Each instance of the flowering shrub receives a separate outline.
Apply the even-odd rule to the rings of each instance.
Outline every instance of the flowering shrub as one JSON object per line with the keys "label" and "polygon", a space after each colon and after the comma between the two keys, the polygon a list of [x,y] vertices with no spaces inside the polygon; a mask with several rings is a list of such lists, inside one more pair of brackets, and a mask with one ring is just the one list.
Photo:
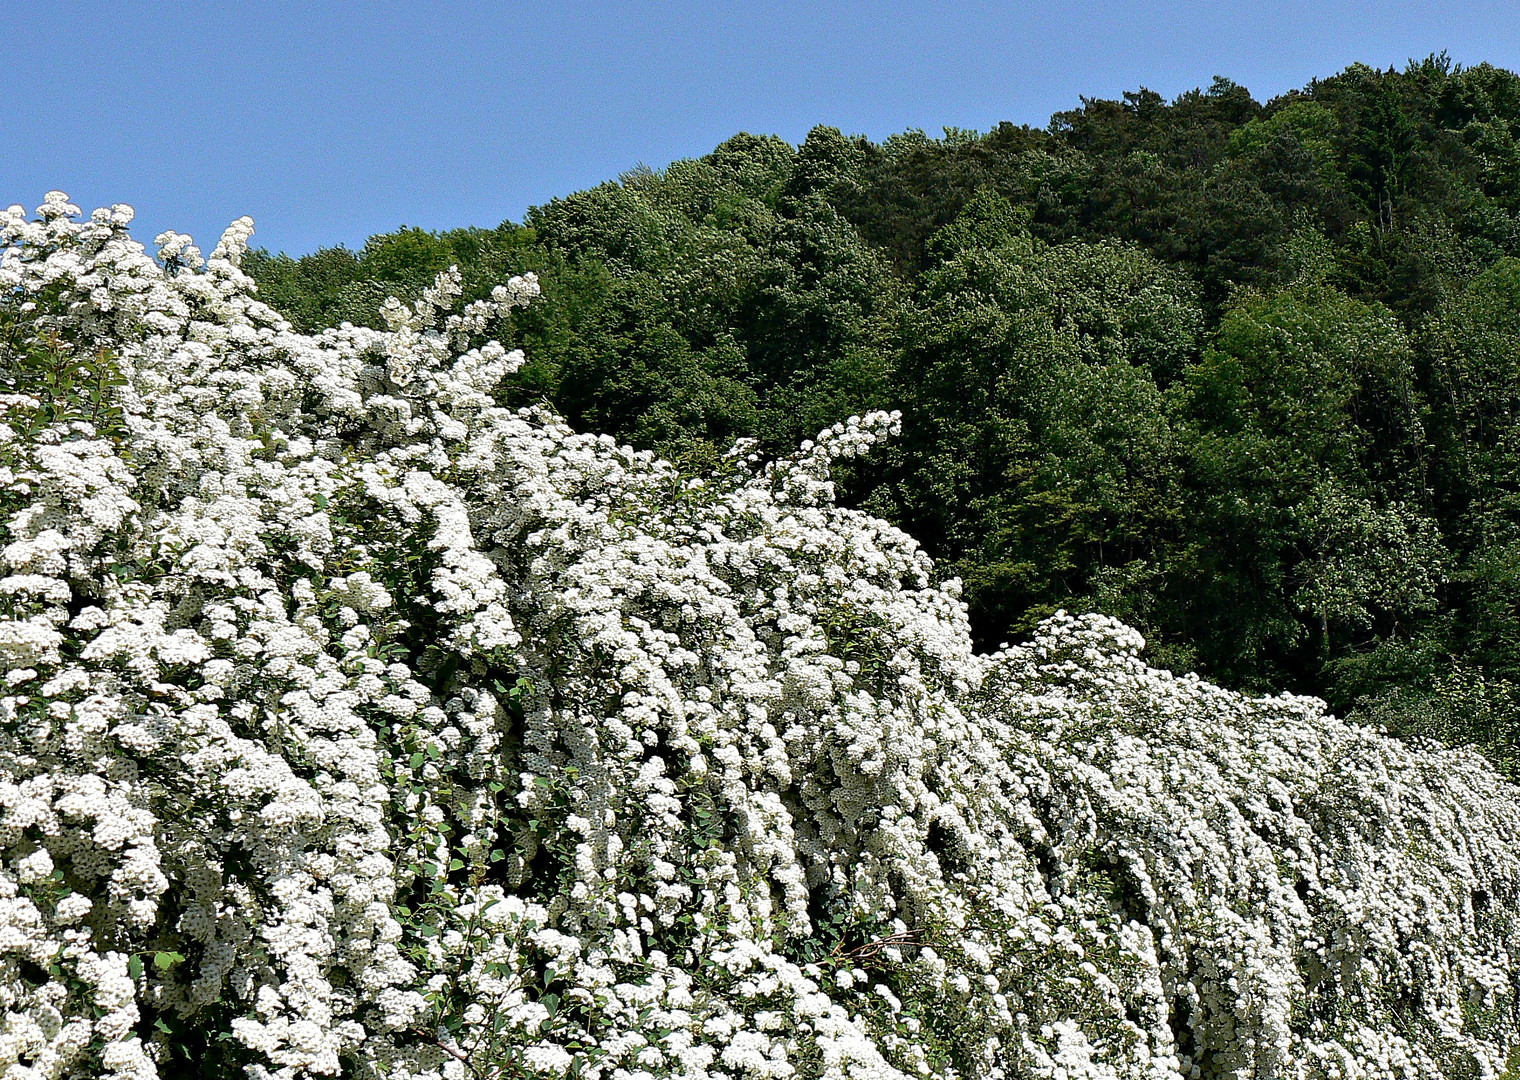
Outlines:
{"label": "flowering shrub", "polygon": [[347,326],[303,337],[257,300],[239,265],[252,222],[236,222],[206,259],[180,234],[163,234],[157,262],[127,236],[128,207],[80,213],[54,192],[32,220],[17,206],[0,218],[0,493],[6,517],[0,621],[0,1077],[519,1077],[1379,1077],[1494,1076],[1516,1039],[1520,817],[1512,791],[1472,753],[1407,745],[1329,717],[1311,698],[1250,698],[1145,667],[1137,635],[1109,619],[1057,615],[1030,644],[973,656],[961,603],[908,536],[833,502],[829,462],[864,452],[898,422],[885,413],[849,420],[777,463],[740,448],[700,480],[537,410],[501,410],[491,393],[522,361],[488,333],[538,289],[526,275],[451,314],[459,282],[447,273],[415,305],[387,304],[385,332]]}

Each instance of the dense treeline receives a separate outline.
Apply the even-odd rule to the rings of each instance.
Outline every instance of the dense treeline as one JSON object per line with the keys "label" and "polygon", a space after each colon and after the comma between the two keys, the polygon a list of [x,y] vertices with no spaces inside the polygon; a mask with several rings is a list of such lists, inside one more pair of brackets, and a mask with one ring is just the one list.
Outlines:
{"label": "dense treeline", "polygon": [[1227,79],[1169,102],[1147,90],[1057,114],[1046,130],[1003,124],[991,132],[905,133],[877,143],[820,126],[797,148],[778,138],[737,135],[703,158],[645,170],[530,210],[524,223],[433,234],[411,228],[296,259],[252,252],[245,263],[265,299],[306,330],[344,320],[375,325],[385,295],[411,296],[452,263],[472,296],[525,269],[541,273],[545,295],[515,325],[530,362],[502,392],[515,402],[549,399],[579,428],[609,432],[699,470],[741,436],[777,450],[867,407],[902,409],[903,438],[847,478],[847,496],[920,537],[945,574],[962,576],[980,645],[1014,639],[1056,608],[1105,611],[1145,631],[1154,663],[1197,670],[1237,688],[1301,690],[1400,729],[1477,742],[1513,772],[1520,716],[1520,76],[1485,65],[1465,70],[1437,57],[1395,71],[1358,66],[1262,105]]}

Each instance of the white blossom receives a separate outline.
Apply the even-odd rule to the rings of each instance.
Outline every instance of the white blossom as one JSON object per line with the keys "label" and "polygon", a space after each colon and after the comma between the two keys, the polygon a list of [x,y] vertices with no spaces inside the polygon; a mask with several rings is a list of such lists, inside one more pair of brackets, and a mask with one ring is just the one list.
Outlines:
{"label": "white blossom", "polygon": [[[1519,1036],[1520,817],[1513,791],[1470,752],[1403,743],[1335,719],[1310,698],[1250,698],[1145,666],[1138,634],[1104,617],[1055,615],[1026,645],[974,656],[959,591],[901,531],[834,503],[830,466],[896,431],[895,413],[850,417],[776,463],[741,445],[707,478],[567,426],[549,411],[498,408],[493,390],[523,362],[487,335],[539,289],[527,274],[454,312],[463,285],[451,270],[413,304],[388,303],[386,332],[348,326],[302,336],[262,303],[239,265],[253,226],[240,218],[204,260],[187,236],[164,233],[158,263],[128,236],[129,207],[80,213],[55,191],[32,219],[18,205],[0,216],[0,370],[15,375],[0,397],[0,661],[0,1076],[170,1075],[171,1032],[192,1030],[260,1078],[655,1077],[1395,1077],[1498,1076]],[[110,392],[42,402],[23,379],[22,359],[112,375]]]}

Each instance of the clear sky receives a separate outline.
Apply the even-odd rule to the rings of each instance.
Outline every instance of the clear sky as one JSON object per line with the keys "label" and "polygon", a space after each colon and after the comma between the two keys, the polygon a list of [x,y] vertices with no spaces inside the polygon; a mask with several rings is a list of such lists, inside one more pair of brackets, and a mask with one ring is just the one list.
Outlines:
{"label": "clear sky", "polygon": [[409,224],[434,229],[520,220],[526,207],[613,177],[641,162],[656,167],[705,152],[734,132],[776,133],[796,143],[817,123],[879,138],[904,129],[987,128],[1002,120],[1040,125],[1084,96],[1114,97],[1145,85],[1169,98],[1224,74],[1263,100],[1359,61],[1383,68],[1444,50],[1458,63],[1520,68],[1520,0],[1181,2],[805,2],[476,2],[136,0],[122,3],[0,0],[7,73],[0,85],[0,204],[38,205],[45,190],[61,187],[86,209],[122,200],[137,207],[140,240],[170,227],[191,233],[208,249],[230,219],[248,212],[258,224],[254,244],[297,254]]}

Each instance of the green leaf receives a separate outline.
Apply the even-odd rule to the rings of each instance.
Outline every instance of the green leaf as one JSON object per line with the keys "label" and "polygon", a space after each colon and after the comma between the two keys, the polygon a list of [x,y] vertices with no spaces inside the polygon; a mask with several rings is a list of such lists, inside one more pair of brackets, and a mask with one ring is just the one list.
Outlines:
{"label": "green leaf", "polygon": [[129,960],[128,968],[130,977],[135,980],[140,977],[143,971],[143,965],[141,957],[134,954]]}

